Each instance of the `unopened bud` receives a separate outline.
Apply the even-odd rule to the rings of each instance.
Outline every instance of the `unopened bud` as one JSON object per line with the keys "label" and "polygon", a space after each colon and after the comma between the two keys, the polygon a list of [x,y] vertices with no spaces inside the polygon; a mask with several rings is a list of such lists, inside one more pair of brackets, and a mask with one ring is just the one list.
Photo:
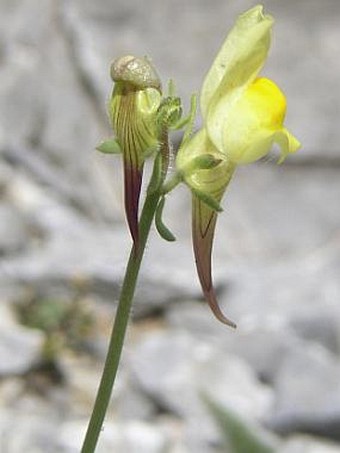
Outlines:
{"label": "unopened bud", "polygon": [[112,63],[110,72],[112,80],[115,82],[123,82],[128,83],[139,89],[154,88],[160,91],[161,87],[161,83],[156,70],[150,61],[147,57],[136,57],[129,55],[117,59]]}

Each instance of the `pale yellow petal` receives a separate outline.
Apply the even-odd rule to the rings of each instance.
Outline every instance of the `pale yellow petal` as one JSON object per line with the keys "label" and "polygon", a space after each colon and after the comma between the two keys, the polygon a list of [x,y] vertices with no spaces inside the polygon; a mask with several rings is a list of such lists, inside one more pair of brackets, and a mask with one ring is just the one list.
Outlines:
{"label": "pale yellow petal", "polygon": [[259,5],[241,14],[227,37],[204,81],[201,93],[201,108],[203,117],[206,117],[209,108],[212,102],[217,102],[221,95],[225,95],[228,91],[240,87],[253,81],[261,69],[266,59],[270,44],[270,37],[273,20],[271,16],[263,14],[263,7]]}
{"label": "pale yellow petal", "polygon": [[191,139],[187,141],[185,145],[181,146],[177,153],[176,160],[176,167],[180,172],[184,172],[193,159],[202,154],[206,154],[210,145],[207,137],[206,130],[203,128],[198,131]]}
{"label": "pale yellow petal", "polygon": [[230,160],[231,161],[239,165],[251,163],[256,161],[268,154],[273,144],[276,133],[272,130],[268,129],[262,129],[254,131],[245,131],[241,141],[237,135],[230,134],[225,144],[227,151],[227,155]]}
{"label": "pale yellow petal", "polygon": [[270,150],[276,131],[282,130],[286,109],[286,100],[284,95],[274,82],[265,78],[258,78],[243,91],[239,97],[234,91],[232,95],[223,97],[209,112],[207,124],[207,129],[211,140],[218,149],[232,162],[240,164],[256,161]]}
{"label": "pale yellow petal", "polygon": [[282,163],[285,159],[290,153],[295,153],[301,146],[301,144],[298,139],[289,132],[286,128],[282,128],[282,130],[277,131],[274,138],[275,143],[276,143],[280,146],[281,152],[281,156],[278,162],[278,163]]}

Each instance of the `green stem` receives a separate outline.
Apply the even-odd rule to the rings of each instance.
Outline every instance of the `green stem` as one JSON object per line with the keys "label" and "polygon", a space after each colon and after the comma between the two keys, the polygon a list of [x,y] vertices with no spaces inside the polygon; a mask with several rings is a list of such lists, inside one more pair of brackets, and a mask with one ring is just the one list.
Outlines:
{"label": "green stem", "polygon": [[93,453],[96,447],[107,409],[109,403],[119,364],[132,303],[138,276],[147,240],[160,196],[160,191],[156,191],[148,194],[145,201],[140,220],[140,241],[137,251],[133,246],[132,248],[126,270],[118,306],[112,331],[104,368],[95,403],[82,448],[81,453]]}

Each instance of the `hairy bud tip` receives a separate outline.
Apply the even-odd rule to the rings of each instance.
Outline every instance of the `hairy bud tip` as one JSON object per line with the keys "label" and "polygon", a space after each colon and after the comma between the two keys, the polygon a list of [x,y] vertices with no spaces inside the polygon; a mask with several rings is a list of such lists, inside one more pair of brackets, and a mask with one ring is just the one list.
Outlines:
{"label": "hairy bud tip", "polygon": [[115,82],[124,82],[129,83],[139,89],[154,88],[160,91],[161,87],[161,83],[158,75],[155,69],[147,57],[136,57],[129,55],[128,56],[120,57],[112,63],[110,72],[112,80]]}

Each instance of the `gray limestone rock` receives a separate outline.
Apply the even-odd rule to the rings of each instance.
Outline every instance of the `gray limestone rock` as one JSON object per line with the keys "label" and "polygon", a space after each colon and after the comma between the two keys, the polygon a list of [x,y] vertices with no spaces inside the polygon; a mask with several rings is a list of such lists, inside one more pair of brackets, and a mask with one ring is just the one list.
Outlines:
{"label": "gray limestone rock", "polygon": [[[160,453],[169,449],[169,440],[159,427],[154,425],[136,420],[131,420],[125,423],[113,423],[107,419],[99,440],[97,449],[98,453],[124,452],[139,453]],[[80,420],[65,423],[62,427],[57,445],[57,451],[62,451],[66,453],[74,453],[79,452],[86,425]]]}
{"label": "gray limestone rock", "polygon": [[296,435],[287,440],[284,444],[278,451],[278,453],[340,453],[340,448],[339,444],[329,442],[310,436],[305,435],[305,436],[299,435],[301,436]]}
{"label": "gray limestone rock", "polygon": [[[12,2],[11,7],[1,4],[1,16],[4,28],[3,37],[4,55],[2,62],[0,95],[2,99],[0,110],[0,146],[6,160],[14,162],[16,166],[20,166],[34,178],[41,180],[40,169],[46,169],[43,183],[47,183],[57,192],[67,196],[60,188],[72,186],[73,192],[71,201],[96,218],[115,218],[121,205],[107,184],[113,175],[112,167],[97,155],[94,150],[96,145],[108,131],[106,117],[98,112],[98,108],[83,84],[81,74],[78,73],[63,24],[62,17],[63,4],[47,0],[42,7],[38,1]],[[27,162],[27,154],[32,154],[33,165]],[[64,183],[55,183],[61,176]],[[118,190],[120,185],[116,176]]]}
{"label": "gray limestone rock", "polygon": [[23,451],[30,453],[53,453],[57,452],[55,443],[56,431],[56,424],[50,415],[37,415],[29,413],[0,409],[0,445],[1,451],[11,453],[19,453]]}
{"label": "gray limestone rock", "polygon": [[298,315],[290,320],[291,329],[296,333],[296,335],[310,342],[318,343],[338,356],[340,352],[340,323],[339,325],[340,318],[335,315],[335,310],[330,308],[322,311],[319,309]]}
{"label": "gray limestone rock", "polygon": [[338,361],[322,347],[310,346],[303,343],[284,359],[281,364],[274,387],[276,398],[273,410],[268,416],[268,424],[279,433],[305,432],[335,439],[339,441],[340,413],[340,367]]}
{"label": "gray limestone rock", "polygon": [[23,251],[28,244],[30,237],[29,226],[27,221],[23,215],[14,207],[7,203],[1,203],[0,206],[0,257],[5,255],[16,254]]}
{"label": "gray limestone rock", "polygon": [[200,396],[204,394],[222,406],[231,407],[237,412],[250,419],[260,420],[269,409],[271,402],[272,394],[270,390],[258,382],[249,367],[234,356],[226,354],[209,344],[196,340],[184,332],[169,331],[150,334],[147,338],[136,347],[129,357],[129,363],[136,381],[140,387],[144,391],[164,410],[181,417],[185,423],[185,441],[190,451],[201,451],[201,449],[220,442],[220,438],[217,429]]}
{"label": "gray limestone rock", "polygon": [[42,333],[36,330],[26,328],[17,324],[11,311],[9,306],[2,301],[0,305],[1,314],[0,319],[0,377],[23,374],[31,368],[41,356],[44,338]]}

